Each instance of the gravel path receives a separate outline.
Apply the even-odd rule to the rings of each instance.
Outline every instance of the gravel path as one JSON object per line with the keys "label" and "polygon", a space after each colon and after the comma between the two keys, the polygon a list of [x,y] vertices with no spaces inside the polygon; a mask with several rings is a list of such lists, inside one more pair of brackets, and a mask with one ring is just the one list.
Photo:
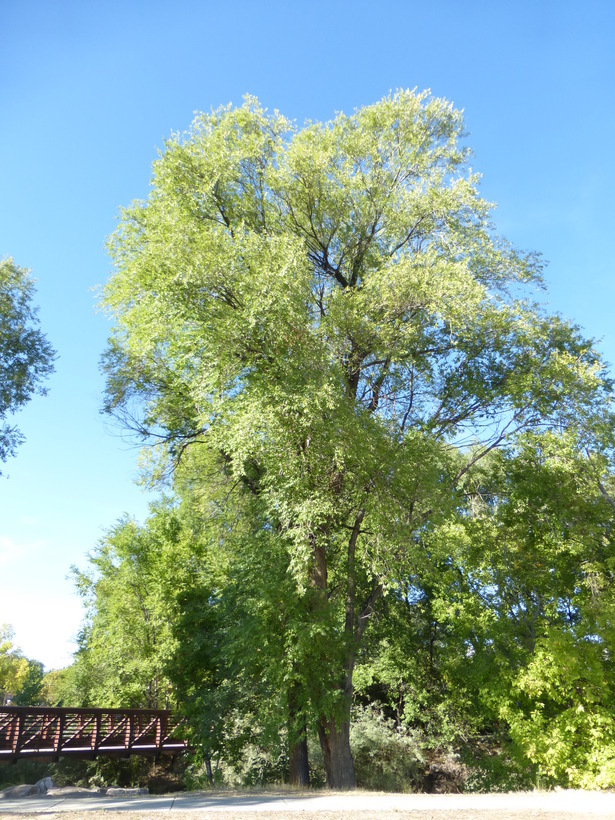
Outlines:
{"label": "gravel path", "polygon": [[[302,812],[296,816],[302,820],[474,820],[524,820],[528,818],[544,818],[544,820],[580,820],[580,818],[615,817],[615,814],[607,815],[589,814],[585,815],[555,812],[535,811],[530,810],[517,812],[503,811],[443,811],[435,811],[331,812]],[[38,813],[30,816],[45,818],[43,820],[96,820],[152,820],[152,814],[147,813],[95,811],[89,812]],[[194,820],[201,817],[210,818],[221,817],[220,812],[204,810],[185,812],[173,812],[173,820]],[[225,820],[254,820],[255,812],[225,812],[222,816]],[[257,814],[259,820],[280,820],[284,817],[295,816],[268,812]],[[19,815],[13,814],[0,814],[0,819],[13,820]]]}
{"label": "gravel path", "polygon": [[[433,810],[435,811],[331,812],[303,812],[296,816],[304,820],[378,820],[461,820],[524,820],[528,818],[544,818],[544,820],[580,820],[580,818],[615,817],[615,814],[605,815],[589,814],[585,815],[577,814],[526,810],[522,811],[447,811]],[[153,815],[149,813],[136,813],[128,811],[117,812],[100,811],[88,812],[57,812],[29,814],[29,816],[44,818],[44,820],[96,820],[151,820]],[[205,810],[186,812],[173,812],[174,820],[194,820],[201,817],[211,818],[220,817],[222,813]],[[222,816],[226,820],[254,820],[255,812],[225,812]],[[276,813],[258,813],[259,820],[279,820],[283,817],[295,816]],[[7,814],[0,813],[0,819],[13,820],[20,815],[15,813]]]}
{"label": "gravel path", "polygon": [[40,817],[46,820],[113,820],[150,820],[163,813],[172,812],[172,820],[193,820],[197,817],[209,817],[221,820],[340,820],[345,817],[360,820],[400,820],[407,817],[416,820],[517,820],[521,818],[551,818],[559,820],[578,820],[582,818],[615,818],[615,793],[570,791],[499,794],[434,795],[416,794],[411,795],[365,792],[299,792],[250,792],[249,793],[207,792],[171,795],[111,798],[91,795],[70,797],[59,794],[0,801],[0,818],[14,818],[21,815]]}

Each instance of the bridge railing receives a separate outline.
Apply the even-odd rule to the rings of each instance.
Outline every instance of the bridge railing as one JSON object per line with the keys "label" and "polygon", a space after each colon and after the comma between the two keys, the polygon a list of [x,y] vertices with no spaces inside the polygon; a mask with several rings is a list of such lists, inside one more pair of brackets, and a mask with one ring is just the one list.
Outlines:
{"label": "bridge railing", "polygon": [[186,749],[188,744],[186,739],[182,720],[166,710],[4,706],[0,708],[0,761],[14,761],[20,758],[58,758],[62,756],[86,757],[92,759],[102,754],[112,756],[176,754]]}

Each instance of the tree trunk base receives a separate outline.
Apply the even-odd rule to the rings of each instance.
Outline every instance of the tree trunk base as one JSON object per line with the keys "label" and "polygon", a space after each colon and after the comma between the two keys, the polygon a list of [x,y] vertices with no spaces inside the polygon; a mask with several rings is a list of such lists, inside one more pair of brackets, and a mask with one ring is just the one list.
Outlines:
{"label": "tree trunk base", "polygon": [[307,739],[305,733],[300,740],[293,744],[290,751],[289,772],[289,782],[291,786],[300,787],[309,787],[310,784]]}
{"label": "tree trunk base", "polygon": [[349,721],[337,725],[334,719],[328,720],[323,719],[319,721],[318,730],[319,738],[323,754],[328,788],[344,790],[356,788],[354,765],[350,749],[349,735],[350,727]]}

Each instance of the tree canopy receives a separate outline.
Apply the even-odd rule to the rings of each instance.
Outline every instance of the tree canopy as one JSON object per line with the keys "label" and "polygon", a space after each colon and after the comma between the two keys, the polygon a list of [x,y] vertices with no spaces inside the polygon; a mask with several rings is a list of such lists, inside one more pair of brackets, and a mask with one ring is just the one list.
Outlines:
{"label": "tree canopy", "polygon": [[0,260],[0,461],[4,461],[14,454],[23,437],[18,428],[8,421],[11,415],[24,406],[35,393],[44,394],[46,390],[42,383],[53,372],[55,353],[39,327],[37,308],[33,305],[34,285],[26,270],[15,265],[11,258]]}
{"label": "tree canopy", "polygon": [[0,624],[0,705],[38,705],[41,694],[43,674],[43,664],[35,660],[28,660],[13,643],[14,631],[8,624]]}
{"label": "tree canopy", "polygon": [[[610,385],[599,356],[574,325],[546,313],[535,300],[541,281],[541,258],[515,249],[497,235],[490,221],[490,205],[479,196],[477,175],[470,170],[461,114],[445,100],[402,90],[355,113],[297,129],[279,113],[268,114],[255,99],[196,118],[189,133],[171,138],[155,165],[150,196],[126,209],[108,246],[116,267],[102,295],[114,326],[103,364],[107,377],[106,407],[155,448],[150,475],[169,478],[200,514],[212,550],[236,578],[271,581],[276,595],[258,593],[263,621],[271,637],[257,665],[268,664],[283,685],[291,743],[296,753],[307,730],[318,733],[329,786],[350,787],[355,781],[349,738],[355,669],[368,639],[368,626],[389,601],[432,599],[438,584],[462,568],[466,547],[488,552],[494,542],[483,514],[481,535],[459,537],[477,516],[467,500],[484,496],[469,491],[495,452],[521,453],[524,437],[574,430],[572,449],[598,440],[596,417],[610,403]],[[476,567],[457,587],[478,616]],[[461,663],[468,643],[456,648]]]}

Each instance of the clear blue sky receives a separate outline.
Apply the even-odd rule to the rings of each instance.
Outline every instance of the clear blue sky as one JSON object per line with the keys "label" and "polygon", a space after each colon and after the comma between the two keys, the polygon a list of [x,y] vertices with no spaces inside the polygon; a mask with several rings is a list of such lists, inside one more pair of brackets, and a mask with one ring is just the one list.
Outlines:
{"label": "clear blue sky", "polygon": [[67,663],[82,614],[67,574],[72,563],[85,567],[87,554],[107,527],[125,512],[143,519],[148,499],[136,485],[137,452],[122,441],[99,413],[103,383],[97,367],[107,334],[106,320],[94,311],[93,287],[104,282],[111,267],[103,248],[120,206],[147,195],[151,163],[166,136],[189,127],[194,112],[241,100],[247,91],[291,118],[324,120],[373,102],[397,87],[427,89],[463,108],[484,196],[500,205],[493,217],[498,230],[522,248],[540,250],[548,261],[549,307],[575,319],[599,344],[607,359],[615,361],[613,248],[615,172],[615,4],[610,0],[423,1],[265,0],[173,0],[95,0],[0,0],[0,253],[33,270],[42,326],[60,354],[48,397],[35,399],[16,419],[28,439],[0,477],[0,621],[13,624],[22,651],[52,667]]}

